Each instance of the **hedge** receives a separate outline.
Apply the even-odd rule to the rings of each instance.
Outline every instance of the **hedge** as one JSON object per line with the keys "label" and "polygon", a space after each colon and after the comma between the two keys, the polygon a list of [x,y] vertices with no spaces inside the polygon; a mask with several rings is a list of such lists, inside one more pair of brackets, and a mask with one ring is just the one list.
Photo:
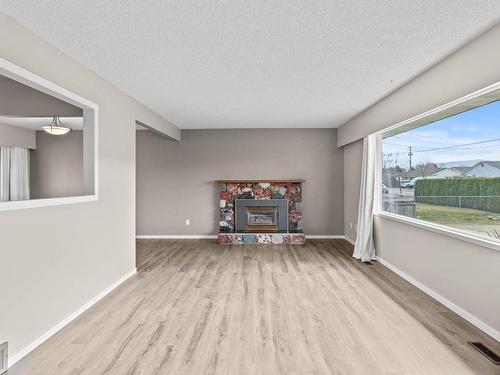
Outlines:
{"label": "hedge", "polygon": [[454,178],[450,179],[423,179],[417,181],[415,189],[415,202],[454,207],[471,208],[491,212],[500,213],[500,178]]}

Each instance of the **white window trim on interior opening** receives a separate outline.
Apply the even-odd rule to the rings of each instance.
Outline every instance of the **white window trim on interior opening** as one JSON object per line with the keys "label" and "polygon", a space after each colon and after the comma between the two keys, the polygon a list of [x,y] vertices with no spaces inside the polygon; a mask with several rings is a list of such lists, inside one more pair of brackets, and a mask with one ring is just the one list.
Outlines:
{"label": "white window trim on interior opening", "polygon": [[49,198],[18,201],[0,202],[0,211],[6,211],[71,204],[98,201],[98,106],[97,104],[74,93],[43,78],[0,57],[0,74],[24,84],[40,91],[81,108],[86,112],[92,112],[93,132],[94,150],[93,148],[94,166],[94,171],[93,194],[87,195],[69,197]]}
{"label": "white window trim on interior opening", "polygon": [[[375,216],[377,216],[413,226],[421,229],[430,231],[461,240],[494,250],[500,251],[500,242],[494,241],[484,237],[450,227],[387,212],[382,210],[382,174],[378,172],[381,170],[383,154],[382,146],[377,153],[377,169],[375,187],[377,193],[375,194],[374,211]],[[387,133],[395,130],[423,120],[428,118],[430,122],[436,121],[431,118],[439,116],[440,113],[492,92],[500,89],[500,81],[460,98],[398,123],[375,133],[380,137],[378,144],[382,144],[382,136]]]}

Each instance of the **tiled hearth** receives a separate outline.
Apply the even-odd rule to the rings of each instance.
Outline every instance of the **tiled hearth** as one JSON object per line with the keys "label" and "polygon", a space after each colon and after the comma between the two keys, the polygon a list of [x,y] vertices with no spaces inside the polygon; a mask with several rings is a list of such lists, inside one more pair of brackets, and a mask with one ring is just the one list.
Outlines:
{"label": "tiled hearth", "polygon": [[220,216],[218,242],[225,245],[234,244],[304,244],[305,236],[303,232],[302,205],[302,184],[305,180],[295,179],[293,180],[216,180],[220,187]]}

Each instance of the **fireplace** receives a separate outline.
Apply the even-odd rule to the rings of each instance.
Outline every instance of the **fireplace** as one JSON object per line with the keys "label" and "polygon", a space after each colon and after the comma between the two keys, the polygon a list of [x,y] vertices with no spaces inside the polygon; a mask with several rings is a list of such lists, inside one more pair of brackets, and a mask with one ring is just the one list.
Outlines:
{"label": "fireplace", "polygon": [[236,232],[286,232],[288,229],[288,199],[282,199],[260,200],[250,199],[235,199],[236,227]]}
{"label": "fireplace", "polygon": [[302,189],[303,179],[247,180],[226,179],[214,181],[219,185],[219,228],[218,243],[226,245],[276,244],[297,245],[305,243],[302,215],[303,210],[302,201]]}

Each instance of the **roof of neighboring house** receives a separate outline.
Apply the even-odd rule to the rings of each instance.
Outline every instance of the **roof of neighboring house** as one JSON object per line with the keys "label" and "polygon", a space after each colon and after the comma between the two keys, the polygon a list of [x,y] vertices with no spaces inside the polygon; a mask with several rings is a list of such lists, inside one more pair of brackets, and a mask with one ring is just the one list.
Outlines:
{"label": "roof of neighboring house", "polygon": [[466,172],[466,171],[470,170],[470,167],[452,167],[449,169],[454,169],[462,173]]}
{"label": "roof of neighboring house", "polygon": [[486,163],[498,169],[500,169],[500,161],[486,161],[483,163]]}
{"label": "roof of neighboring house", "polygon": [[401,175],[404,178],[411,178],[416,177],[421,175],[421,173],[419,171],[415,170],[410,170],[412,171],[402,172]]}
{"label": "roof of neighboring house", "polygon": [[[402,178],[409,178],[422,177],[422,170],[420,169],[416,169],[414,170],[413,170],[401,173]],[[445,169],[447,168],[435,168],[429,167],[426,171],[426,175],[432,175]]]}
{"label": "roof of neighboring house", "polygon": [[452,171],[456,171],[458,174],[462,174],[467,171],[470,170],[470,167],[448,167],[446,168],[440,168],[436,173],[435,171],[434,175],[448,170]]}
{"label": "roof of neighboring house", "polygon": [[475,168],[477,166],[483,164],[487,164],[495,168],[500,170],[500,161],[483,161],[476,163],[476,164],[469,168],[465,171],[462,173],[464,174]]}
{"label": "roof of neighboring house", "polygon": [[446,168],[437,168],[439,169],[435,172],[433,173],[435,174],[445,171],[449,170],[453,170],[456,168],[448,167]]}

